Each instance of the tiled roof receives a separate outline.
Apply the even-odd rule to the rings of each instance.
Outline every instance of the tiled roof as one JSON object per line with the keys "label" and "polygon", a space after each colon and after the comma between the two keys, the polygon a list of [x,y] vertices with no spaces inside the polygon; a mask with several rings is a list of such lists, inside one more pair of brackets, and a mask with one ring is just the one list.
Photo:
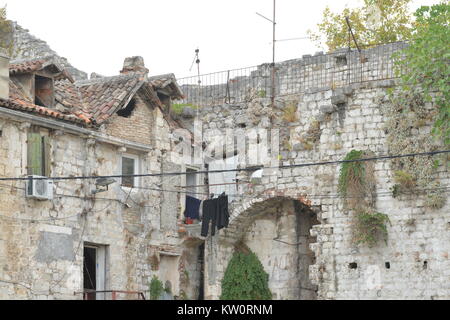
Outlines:
{"label": "tiled roof", "polygon": [[111,77],[99,78],[83,81],[79,81],[75,83],[81,95],[83,101],[84,111],[92,115],[97,123],[101,123],[107,119],[134,96],[135,93],[139,90],[143,83],[140,77],[136,74],[130,74]]}
{"label": "tiled roof", "polygon": [[174,74],[163,74],[165,75],[161,75],[150,77],[149,79],[149,83],[153,86],[155,90],[166,90],[172,99],[183,99],[184,97],[183,93],[181,89],[178,85]]}
{"label": "tiled roof", "polygon": [[16,63],[11,63],[9,68],[9,72],[11,75],[27,73],[36,71],[41,70],[45,62],[45,60],[41,59],[37,60],[25,61],[24,62]]}
{"label": "tiled roof", "polygon": [[72,78],[64,70],[58,62],[57,63],[52,55],[47,57],[43,57],[38,59],[28,60],[21,60],[11,61],[10,65],[9,70],[10,75],[15,75],[29,73],[38,71],[48,67],[50,67],[54,73],[60,73],[67,78]]}
{"label": "tiled roof", "polygon": [[29,98],[25,96],[14,82],[10,81],[10,100],[0,99],[0,106],[6,108],[29,112],[62,120],[79,124],[88,125],[91,123],[91,120],[81,114],[77,113],[71,113],[67,114],[49,108],[38,106],[31,102]]}
{"label": "tiled roof", "polygon": [[[183,95],[176,82],[175,76],[171,74],[153,77],[145,81],[142,74],[136,73],[130,73],[112,77],[102,77],[89,80],[74,81],[69,77],[65,76],[64,70],[50,60],[42,59],[38,60],[22,61],[10,64],[10,101],[2,100],[0,106],[39,114],[84,125],[99,125],[125,106],[138,91],[142,93],[151,104],[164,108],[155,91],[160,90],[174,99],[181,98]],[[38,71],[50,66],[54,69],[56,74],[54,84],[55,106],[51,108],[42,107],[34,104],[33,100],[25,94],[19,82],[15,82],[14,75]],[[167,120],[174,125],[180,126],[169,119]]]}

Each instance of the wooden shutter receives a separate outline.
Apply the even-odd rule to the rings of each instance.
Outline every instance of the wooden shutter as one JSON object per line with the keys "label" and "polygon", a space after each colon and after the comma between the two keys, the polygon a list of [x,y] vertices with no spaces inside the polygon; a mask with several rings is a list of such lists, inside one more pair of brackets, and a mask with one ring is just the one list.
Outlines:
{"label": "wooden shutter", "polygon": [[50,138],[47,136],[43,136],[42,139],[43,153],[42,153],[44,165],[42,166],[44,171],[42,176],[50,177],[51,175],[51,152]]}
{"label": "wooden shutter", "polygon": [[42,154],[43,150],[42,149],[42,144],[43,146],[41,135],[38,133],[28,132],[27,151],[27,166],[29,175],[38,175],[43,176],[42,167]]}

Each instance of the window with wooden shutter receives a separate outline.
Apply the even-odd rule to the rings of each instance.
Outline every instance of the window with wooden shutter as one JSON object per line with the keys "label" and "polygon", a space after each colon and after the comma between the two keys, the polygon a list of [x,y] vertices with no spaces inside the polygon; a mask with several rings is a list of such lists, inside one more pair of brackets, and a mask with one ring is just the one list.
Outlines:
{"label": "window with wooden shutter", "polygon": [[40,133],[32,132],[28,133],[27,152],[28,155],[27,160],[27,170],[29,175],[50,176],[50,170],[51,166],[50,157],[50,146],[49,137],[40,135]]}
{"label": "window with wooden shutter", "polygon": [[50,139],[48,136],[44,136],[42,137],[43,155],[43,164],[44,176],[49,177],[51,176],[51,170],[50,147]]}

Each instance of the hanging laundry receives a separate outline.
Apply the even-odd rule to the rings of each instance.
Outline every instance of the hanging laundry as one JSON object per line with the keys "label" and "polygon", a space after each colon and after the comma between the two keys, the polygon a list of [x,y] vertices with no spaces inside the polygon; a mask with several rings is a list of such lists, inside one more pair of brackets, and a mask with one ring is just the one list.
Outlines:
{"label": "hanging laundry", "polygon": [[211,235],[214,236],[215,234],[217,218],[218,204],[218,199],[209,199],[204,201],[203,200],[202,217],[201,236],[205,238],[208,234],[209,228],[210,222],[211,224]]}
{"label": "hanging laundry", "polygon": [[223,193],[218,199],[218,203],[217,216],[218,214],[217,222],[217,226],[218,230],[220,230],[228,227],[229,221],[228,200],[228,196]]}
{"label": "hanging laundry", "polygon": [[208,233],[211,223],[211,235],[214,236],[217,228],[219,230],[228,227],[229,221],[228,196],[224,193],[217,198],[205,200],[202,203],[202,219],[201,236],[206,237]]}
{"label": "hanging laundry", "polygon": [[199,220],[200,219],[199,212],[201,200],[195,198],[190,196],[186,196],[185,210],[184,214],[186,218],[195,219]]}

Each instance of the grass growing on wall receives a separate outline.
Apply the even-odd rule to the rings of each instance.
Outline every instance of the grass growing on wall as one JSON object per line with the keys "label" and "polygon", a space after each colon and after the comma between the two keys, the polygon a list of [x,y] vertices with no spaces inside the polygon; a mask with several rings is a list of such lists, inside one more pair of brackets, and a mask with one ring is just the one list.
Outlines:
{"label": "grass growing on wall", "polygon": [[[372,247],[376,245],[381,238],[386,242],[388,237],[387,226],[389,218],[386,214],[375,211],[375,197],[376,181],[374,171],[373,163],[366,161],[346,162],[341,165],[338,187],[338,191],[343,198],[346,209],[355,212],[353,228],[353,239],[356,244],[364,244]],[[368,152],[357,150],[353,150],[346,155],[345,160],[357,160],[370,156]]]}
{"label": "grass growing on wall", "polygon": [[189,107],[195,110],[200,108],[200,106],[194,105],[189,103],[186,103],[182,104],[172,104],[171,109],[172,112],[176,114],[181,114],[183,110],[185,107]]}
{"label": "grass growing on wall", "polygon": [[[386,143],[389,149],[389,154],[403,154],[423,152],[429,152],[447,149],[442,139],[438,139],[432,135],[429,129],[435,120],[437,113],[432,103],[424,101],[422,95],[413,91],[407,93],[397,90],[389,90],[389,100],[383,103],[382,111],[385,118]],[[392,159],[390,163],[392,170],[394,185],[391,189],[395,198],[403,194],[423,197],[425,207],[433,209],[440,209],[445,205],[447,198],[445,192],[441,187],[438,171],[440,165],[447,161],[444,155]]]}
{"label": "grass growing on wall", "polygon": [[377,212],[364,211],[356,214],[356,220],[355,237],[354,239],[357,244],[366,244],[370,247],[375,246],[380,238],[381,238],[387,243],[388,236],[387,225],[389,221],[389,217],[385,214]]}
{"label": "grass growing on wall", "polygon": [[[348,162],[342,164],[340,172],[339,179],[338,190],[341,195],[345,197],[350,193],[361,190],[364,185],[365,166],[364,162]],[[353,150],[347,154],[344,160],[355,160],[363,158],[363,151]]]}
{"label": "grass growing on wall", "polygon": [[269,277],[255,253],[254,253],[248,249],[246,250],[237,250],[233,255],[226,269],[222,283],[222,293],[220,299],[223,300],[269,300],[273,297],[268,286],[268,281]]}

